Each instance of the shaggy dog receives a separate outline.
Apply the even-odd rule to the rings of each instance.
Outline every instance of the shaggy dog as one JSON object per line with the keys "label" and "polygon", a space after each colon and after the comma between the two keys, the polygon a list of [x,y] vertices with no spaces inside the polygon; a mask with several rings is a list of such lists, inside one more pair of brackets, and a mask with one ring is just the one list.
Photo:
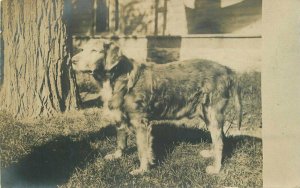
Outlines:
{"label": "shaggy dog", "polygon": [[190,118],[201,117],[206,124],[211,135],[212,141],[212,149],[199,152],[204,157],[214,157],[213,165],[207,167],[206,172],[211,174],[220,172],[222,157],[224,132],[223,134],[224,115],[224,111],[230,97],[232,96],[235,100],[235,104],[238,115],[238,125],[240,128],[241,120],[241,113],[240,92],[234,72],[228,68],[212,61],[195,59],[165,64],[138,63],[122,54],[120,47],[114,43],[109,43],[104,43],[103,48],[88,42],[83,51],[72,57],[72,64],[75,71],[90,72],[102,87],[101,95],[103,102],[103,107],[106,112],[105,116],[110,118],[115,122],[117,129],[117,147],[116,151],[105,156],[105,159],[110,160],[116,159],[121,157],[127,145],[127,136],[128,130],[135,130],[140,167],[130,173],[134,175],[143,173],[148,170],[153,163],[152,140],[151,130],[152,120],[178,120],[182,118]]}

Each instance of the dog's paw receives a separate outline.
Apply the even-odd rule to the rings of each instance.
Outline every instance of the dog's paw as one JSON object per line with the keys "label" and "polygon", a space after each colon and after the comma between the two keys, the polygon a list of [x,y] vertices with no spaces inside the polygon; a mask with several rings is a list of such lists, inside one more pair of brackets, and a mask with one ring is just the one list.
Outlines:
{"label": "dog's paw", "polygon": [[213,157],[213,151],[211,150],[202,150],[200,153],[201,156],[205,158],[208,158]]}
{"label": "dog's paw", "polygon": [[131,175],[135,176],[139,175],[143,175],[147,170],[139,168],[140,169],[136,169],[130,172]]}
{"label": "dog's paw", "polygon": [[117,151],[111,154],[107,154],[104,158],[106,160],[110,160],[108,161],[118,159],[122,157],[122,151],[118,150]]}
{"label": "dog's paw", "polygon": [[218,174],[220,172],[220,168],[217,168],[213,166],[208,166],[206,169],[206,173],[209,174]]}

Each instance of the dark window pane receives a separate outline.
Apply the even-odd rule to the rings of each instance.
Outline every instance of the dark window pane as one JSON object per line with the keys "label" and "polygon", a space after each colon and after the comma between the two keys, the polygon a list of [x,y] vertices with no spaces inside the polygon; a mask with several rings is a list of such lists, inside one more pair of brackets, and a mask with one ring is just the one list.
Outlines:
{"label": "dark window pane", "polygon": [[97,0],[96,20],[96,32],[105,32],[109,30],[109,6],[107,0]]}
{"label": "dark window pane", "polygon": [[91,34],[93,29],[93,23],[94,19],[93,14],[93,0],[72,0],[72,9],[73,7],[72,15],[72,19],[71,30],[73,34]]}

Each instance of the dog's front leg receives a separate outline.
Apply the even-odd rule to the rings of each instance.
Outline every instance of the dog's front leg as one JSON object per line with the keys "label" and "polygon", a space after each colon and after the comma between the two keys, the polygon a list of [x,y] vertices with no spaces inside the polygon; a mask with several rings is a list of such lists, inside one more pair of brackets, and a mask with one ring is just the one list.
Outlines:
{"label": "dog's front leg", "polygon": [[139,121],[133,120],[135,121],[131,121],[132,125],[135,127],[136,131],[136,138],[138,153],[140,163],[140,167],[137,169],[130,172],[131,175],[137,175],[142,174],[147,171],[149,170],[151,164],[153,164],[153,158],[152,143],[151,126],[147,123],[144,121]]}
{"label": "dog's front leg", "polygon": [[121,127],[117,127],[117,147],[116,151],[110,154],[107,154],[104,158],[107,160],[114,160],[119,158],[122,157],[123,153],[127,146],[127,139],[128,135],[127,130],[127,124],[123,123],[119,126]]}

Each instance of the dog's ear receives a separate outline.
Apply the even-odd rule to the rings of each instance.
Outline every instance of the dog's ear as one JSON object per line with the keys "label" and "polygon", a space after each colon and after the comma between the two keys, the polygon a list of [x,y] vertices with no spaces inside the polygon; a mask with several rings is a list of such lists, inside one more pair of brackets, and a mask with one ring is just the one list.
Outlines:
{"label": "dog's ear", "polygon": [[123,55],[120,48],[116,43],[112,42],[108,43],[104,43],[103,47],[106,53],[105,66],[105,70],[109,71],[110,70],[117,66],[121,61],[122,55]]}

